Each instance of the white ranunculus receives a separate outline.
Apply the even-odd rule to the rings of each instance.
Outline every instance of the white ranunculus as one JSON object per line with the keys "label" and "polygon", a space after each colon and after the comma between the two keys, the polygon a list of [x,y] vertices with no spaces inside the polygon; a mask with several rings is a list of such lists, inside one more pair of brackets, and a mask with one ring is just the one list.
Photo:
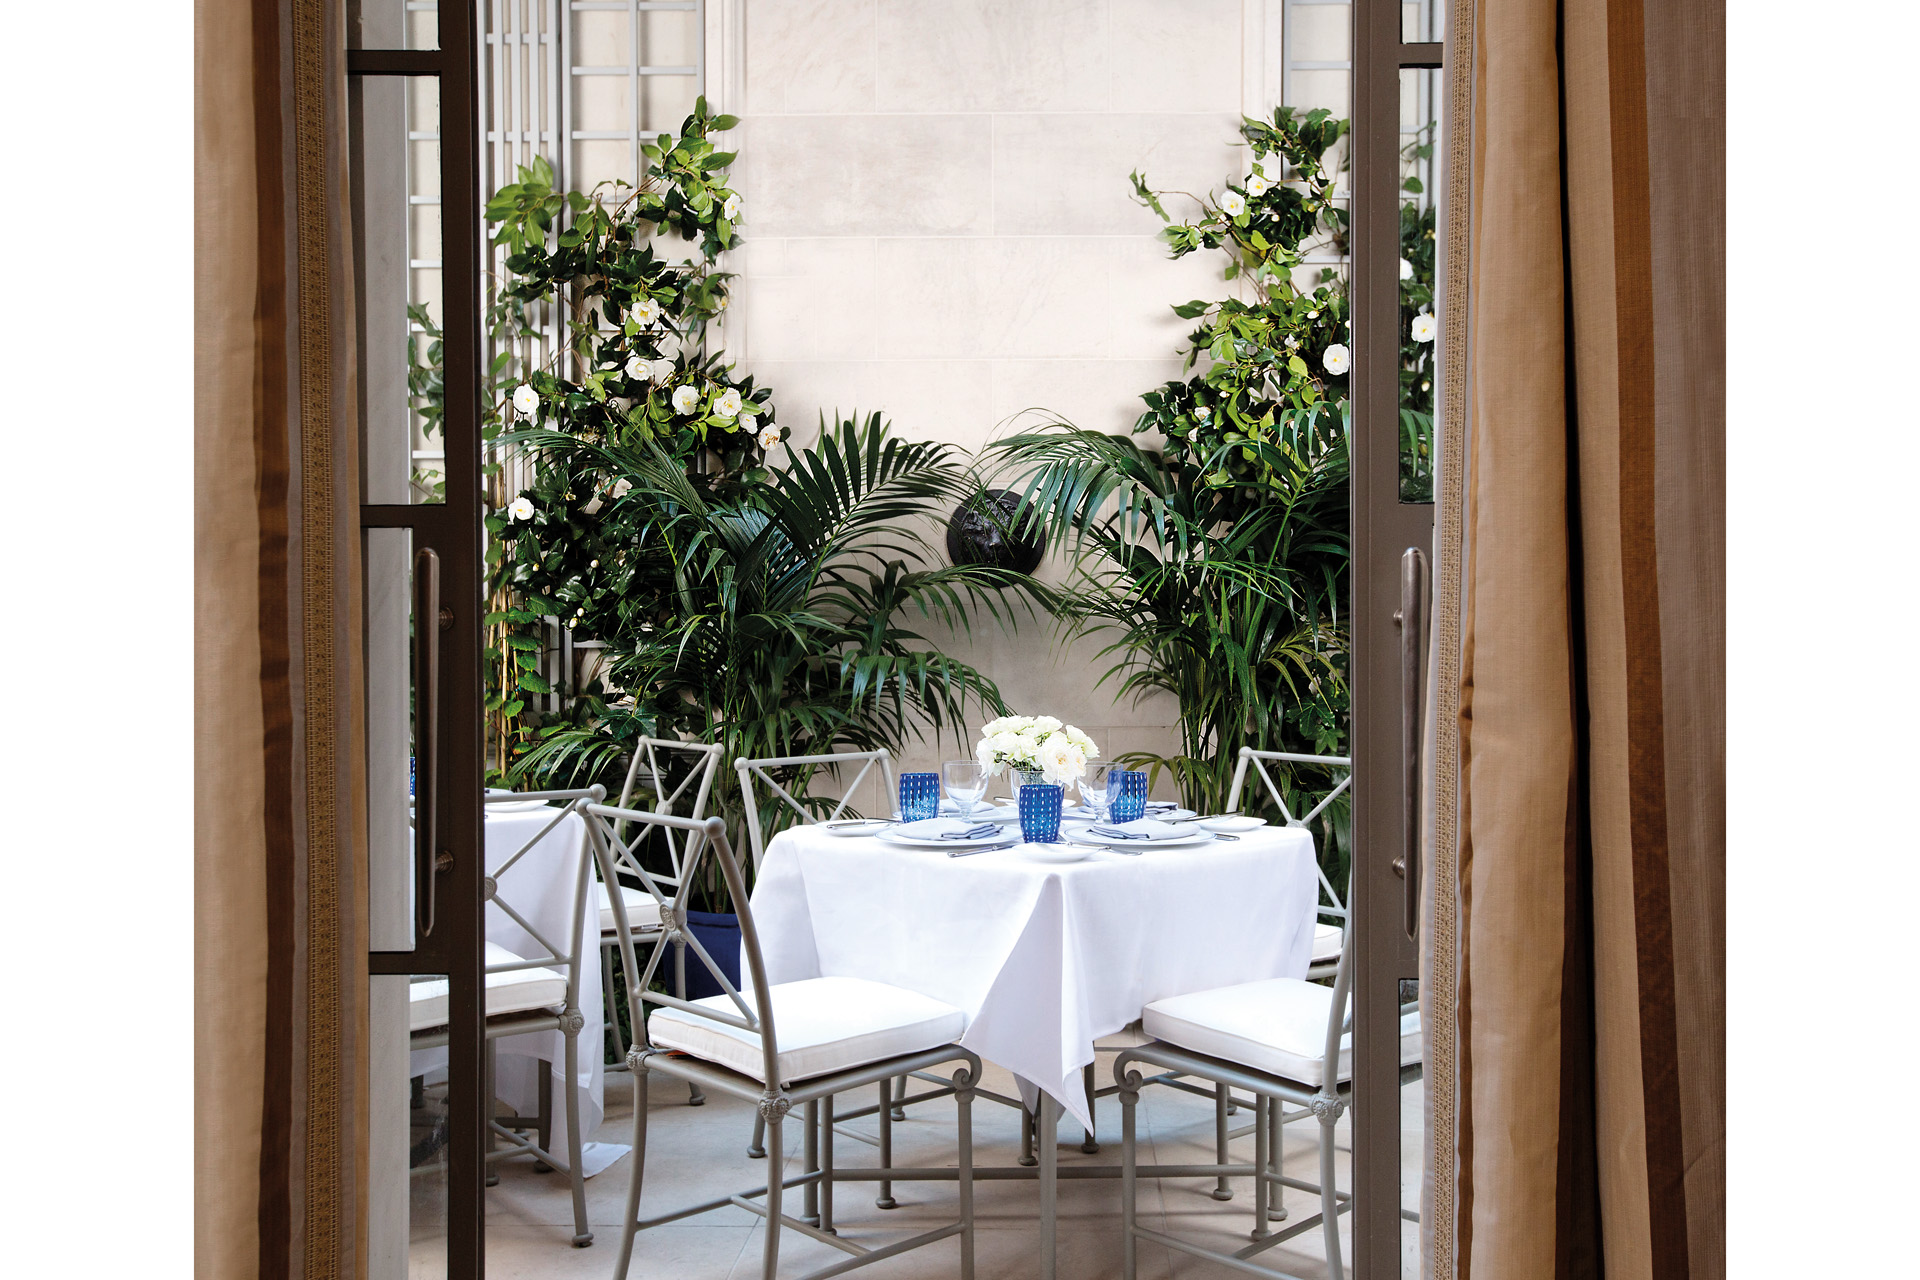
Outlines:
{"label": "white ranunculus", "polygon": [[1331,374],[1338,375],[1346,373],[1351,366],[1352,360],[1350,350],[1344,344],[1331,344],[1324,350],[1322,359],[1323,367]]}
{"label": "white ranunculus", "polygon": [[650,365],[651,379],[656,382],[665,382],[671,379],[674,372],[674,361],[664,357],[652,361]]}
{"label": "white ranunculus", "polygon": [[769,450],[779,443],[780,434],[777,428],[770,426],[760,432],[757,438],[759,446],[764,450]]}
{"label": "white ranunculus", "polygon": [[976,758],[979,762],[988,772],[990,776],[998,776],[1002,767],[996,758],[992,739],[984,738],[976,745]]}
{"label": "white ranunculus", "polygon": [[722,207],[722,214],[730,222],[738,220],[741,209],[741,201],[737,192],[727,195]]}
{"label": "white ranunculus", "polygon": [[1265,178],[1255,172],[1247,178],[1244,184],[1247,194],[1252,197],[1257,198],[1263,195],[1270,189],[1270,185]]}
{"label": "white ranunculus", "polygon": [[530,384],[524,383],[515,388],[512,394],[512,403],[515,410],[522,415],[530,415],[536,412],[540,403],[539,392]]}
{"label": "white ranunculus", "polygon": [[987,739],[1007,728],[1010,717],[1000,717],[983,725],[981,730],[982,738]]}
{"label": "white ranunculus", "polygon": [[671,403],[675,411],[683,415],[693,413],[699,404],[701,396],[698,390],[690,385],[682,385],[674,390]]}
{"label": "white ranunculus", "polygon": [[523,495],[516,498],[507,509],[509,517],[516,521],[523,521],[533,518],[536,509],[530,499]]}
{"label": "white ranunculus", "polygon": [[1217,202],[1218,208],[1230,218],[1238,218],[1244,214],[1246,207],[1245,198],[1239,193],[1230,189],[1220,196]]}
{"label": "white ranunculus", "polygon": [[643,328],[651,328],[657,323],[661,315],[661,306],[654,298],[643,296],[632,305],[629,311],[629,318]]}
{"label": "white ranunculus", "polygon": [[1402,257],[1400,260],[1400,279],[1403,281],[1409,281],[1413,279],[1415,274],[1414,267],[1408,259]]}
{"label": "white ranunculus", "polygon": [[1044,734],[1059,732],[1063,727],[1063,722],[1053,716],[1043,716],[1034,718],[1033,723],[1034,728]]}
{"label": "white ranunculus", "polygon": [[1424,343],[1433,341],[1437,333],[1437,319],[1430,313],[1422,312],[1413,318],[1410,328],[1410,335],[1414,341]]}
{"label": "white ranunculus", "polygon": [[1073,726],[1067,726],[1064,732],[1071,742],[1088,758],[1093,758],[1098,754],[1098,748],[1094,741],[1084,732]]}
{"label": "white ranunculus", "polygon": [[628,378],[638,381],[650,381],[652,376],[652,366],[646,357],[637,354],[630,357],[625,363],[625,373]]}
{"label": "white ranunculus", "polygon": [[716,400],[713,407],[713,413],[720,418],[733,418],[739,413],[743,402],[741,396],[737,389],[727,388]]}
{"label": "white ranunculus", "polygon": [[1086,760],[1079,750],[1063,733],[1053,732],[1040,742],[1037,756],[1044,781],[1058,785],[1066,785],[1075,781],[1085,772]]}

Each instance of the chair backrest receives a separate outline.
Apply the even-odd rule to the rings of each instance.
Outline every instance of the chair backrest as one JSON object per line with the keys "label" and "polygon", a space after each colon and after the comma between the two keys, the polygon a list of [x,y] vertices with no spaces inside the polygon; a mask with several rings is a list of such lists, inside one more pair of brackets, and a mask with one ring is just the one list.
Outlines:
{"label": "chair backrest", "polygon": [[[484,900],[500,910],[544,951],[539,954],[483,967],[487,974],[542,967],[564,967],[566,975],[566,1007],[570,1013],[578,1009],[580,968],[584,949],[584,927],[591,886],[590,871],[592,864],[592,821],[586,819],[587,807],[605,799],[605,789],[597,785],[585,789],[511,793],[490,792],[483,797],[488,807],[534,801],[565,801],[564,807],[549,808],[550,818],[511,855],[489,868],[483,883]],[[532,922],[524,895],[517,906],[510,894],[521,889],[517,881],[510,888],[501,882],[570,814],[580,814],[584,827],[576,856],[562,870],[571,886],[564,943]]]}
{"label": "chair backrest", "polygon": [[[833,753],[804,756],[736,760],[734,766],[738,775],[754,869],[758,869],[764,857],[766,836],[761,823],[754,781],[764,783],[780,801],[806,824],[837,819],[846,809],[858,786],[877,763],[886,785],[885,802],[890,813],[896,802],[890,754],[884,747],[870,751]],[[824,818],[818,817],[793,796],[768,770],[791,768],[804,770],[799,776],[804,779],[817,769],[825,768],[835,772],[854,763],[860,764],[859,770],[843,789],[841,799]],[[784,818],[784,812],[775,808],[774,813]]]}
{"label": "chair backrest", "polygon": [[[649,809],[656,813],[672,813],[684,805],[683,816],[698,822],[704,818],[714,776],[724,750],[723,745],[644,737],[636,741],[631,764],[617,805],[620,809]],[[701,838],[701,832],[685,833],[668,828],[662,833],[671,869],[662,879],[677,886],[692,842]],[[663,766],[663,757],[669,765],[675,755],[692,756],[689,772],[668,790],[667,785],[671,769]],[[638,861],[624,844],[615,860],[617,868],[638,875]]]}
{"label": "chair backrest", "polygon": [[[654,946],[643,970],[637,964],[626,913],[615,912],[615,929],[623,972],[641,975],[627,984],[627,997],[635,1051],[651,1052],[643,1008],[648,1004],[670,1007],[699,1018],[755,1032],[761,1037],[765,1082],[770,1092],[780,1090],[776,1036],[763,957],[740,865],[725,834],[725,822],[716,816],[701,821],[598,804],[583,806],[593,851],[603,877],[611,877],[624,846],[628,855],[656,829],[682,832],[690,851],[678,885],[667,885],[662,877],[642,870],[638,878],[659,905],[662,926],[668,940],[679,938],[729,999],[731,1009],[689,1001],[650,989],[660,962],[673,948]],[[701,863],[709,858],[717,866],[737,913],[740,935],[740,960],[752,994],[744,995],[685,924],[689,895]]]}
{"label": "chair backrest", "polygon": [[[1305,827],[1352,786],[1352,762],[1350,757],[1316,755],[1260,750],[1241,747],[1226,804],[1228,811],[1238,811],[1244,782],[1250,766],[1257,772],[1267,791],[1284,816],[1288,827]],[[1290,764],[1310,764],[1329,768],[1336,772],[1337,783],[1304,814],[1296,816],[1266,765],[1271,762]],[[1332,905],[1320,905],[1319,915],[1346,919],[1349,915],[1345,895],[1335,890],[1324,870],[1316,859],[1316,870],[1322,890]]]}

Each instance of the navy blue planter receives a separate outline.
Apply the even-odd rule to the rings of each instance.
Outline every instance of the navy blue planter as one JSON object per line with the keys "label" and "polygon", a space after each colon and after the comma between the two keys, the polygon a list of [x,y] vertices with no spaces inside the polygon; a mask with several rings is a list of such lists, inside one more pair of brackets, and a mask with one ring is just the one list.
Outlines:
{"label": "navy blue planter", "polygon": [[[729,913],[716,913],[688,910],[686,914],[687,925],[702,947],[721,969],[737,990],[740,985],[740,933],[737,915]],[[723,994],[723,990],[696,956],[690,953],[687,958],[687,998],[695,1000]]]}

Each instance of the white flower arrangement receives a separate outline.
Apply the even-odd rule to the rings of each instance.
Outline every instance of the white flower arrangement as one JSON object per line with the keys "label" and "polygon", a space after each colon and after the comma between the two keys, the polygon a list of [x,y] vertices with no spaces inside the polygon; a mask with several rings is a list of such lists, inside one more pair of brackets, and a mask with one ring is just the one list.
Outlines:
{"label": "white flower arrangement", "polygon": [[1097,755],[1098,747],[1084,732],[1051,716],[1007,716],[984,724],[975,755],[991,776],[997,776],[1006,768],[1040,772],[1046,782],[1064,786],[1084,776],[1089,760]]}

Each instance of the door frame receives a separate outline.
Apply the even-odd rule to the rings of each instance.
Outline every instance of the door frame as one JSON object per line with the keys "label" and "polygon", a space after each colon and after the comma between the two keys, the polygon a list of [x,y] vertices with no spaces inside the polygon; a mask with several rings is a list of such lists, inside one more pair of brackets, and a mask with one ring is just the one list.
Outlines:
{"label": "door frame", "polygon": [[[1352,307],[1356,351],[1350,452],[1352,544],[1350,622],[1354,864],[1349,899],[1355,933],[1354,1074],[1351,1112],[1354,1269],[1363,1280],[1399,1274],[1402,1234],[1399,985],[1420,976],[1420,945],[1406,927],[1409,871],[1420,891],[1418,803],[1406,784],[1408,752],[1418,750],[1420,718],[1413,718],[1411,740],[1402,718],[1407,698],[1420,706],[1420,690],[1403,683],[1402,558],[1409,547],[1432,556],[1435,509],[1432,503],[1404,503],[1399,494],[1400,74],[1403,69],[1441,69],[1445,42],[1403,44],[1400,0],[1356,0],[1354,8],[1354,124],[1352,134]],[[1424,672],[1427,601],[1431,599],[1431,567],[1416,587],[1419,618],[1408,618]]]}
{"label": "door frame", "polygon": [[[409,950],[368,952],[369,975],[445,976],[449,981],[448,1118],[446,1233],[447,1275],[478,1280],[484,1275],[484,1193],[489,1115],[481,1095],[485,1042],[480,968],[484,931],[482,778],[485,770],[483,701],[482,454],[479,424],[481,329],[478,167],[478,43],[474,5],[453,3],[438,10],[439,49],[349,49],[348,76],[434,77],[438,80],[444,389],[445,501],[431,504],[360,504],[360,529],[409,529],[415,553],[429,547],[438,557],[441,610],[438,631],[438,731],[431,778],[420,778],[418,790],[434,806],[435,926]],[[372,1080],[370,1088],[389,1087],[392,1081]]]}

